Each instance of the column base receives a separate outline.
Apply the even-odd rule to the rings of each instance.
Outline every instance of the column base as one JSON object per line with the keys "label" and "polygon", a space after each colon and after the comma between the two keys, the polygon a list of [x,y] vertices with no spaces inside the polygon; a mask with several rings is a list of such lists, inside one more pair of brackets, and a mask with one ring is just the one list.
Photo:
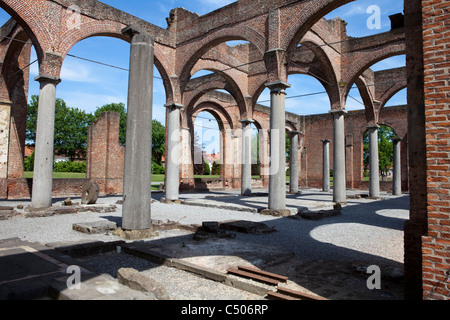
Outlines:
{"label": "column base", "polygon": [[125,230],[119,227],[113,231],[113,235],[115,235],[126,240],[139,240],[143,239],[152,238],[158,236],[159,234],[158,232],[154,230],[154,228],[138,230]]}
{"label": "column base", "polygon": [[265,215],[269,215],[279,217],[283,217],[290,216],[297,213],[292,211],[298,211],[295,209],[263,209],[260,213],[260,214]]}
{"label": "column base", "polygon": [[170,200],[165,198],[161,198],[160,201],[160,203],[169,204],[181,204],[181,200],[178,199],[174,200]]}

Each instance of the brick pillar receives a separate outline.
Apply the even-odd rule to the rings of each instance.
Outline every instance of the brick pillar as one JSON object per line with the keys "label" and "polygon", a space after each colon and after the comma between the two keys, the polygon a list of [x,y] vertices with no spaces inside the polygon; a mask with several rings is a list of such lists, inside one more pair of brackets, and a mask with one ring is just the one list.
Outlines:
{"label": "brick pillar", "polygon": [[424,79],[425,129],[427,174],[427,200],[428,232],[422,239],[422,273],[423,299],[430,299],[448,300],[450,296],[450,162],[450,129],[449,125],[450,115],[450,63],[448,59],[450,52],[450,36],[448,23],[450,19],[450,1],[422,0],[422,7]]}
{"label": "brick pillar", "polygon": [[119,141],[120,114],[116,112],[103,112],[100,116],[89,128],[88,133],[88,140],[86,166],[87,177],[99,185],[100,194],[121,194],[123,190],[124,158],[124,148]]}
{"label": "brick pillar", "polygon": [[425,138],[425,120],[423,70],[422,7],[422,0],[410,0],[405,2],[405,25],[406,47],[406,59],[408,91],[407,101],[408,105],[408,138],[410,186],[410,219],[404,225],[404,245],[405,249],[404,262],[404,279],[405,299],[412,300],[422,300],[422,248],[421,237],[426,233],[427,215],[426,157]]}

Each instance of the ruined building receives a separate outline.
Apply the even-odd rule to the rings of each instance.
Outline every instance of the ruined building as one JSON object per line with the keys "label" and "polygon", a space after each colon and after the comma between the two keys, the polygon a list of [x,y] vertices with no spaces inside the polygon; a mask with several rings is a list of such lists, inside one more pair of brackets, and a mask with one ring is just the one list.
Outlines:
{"label": "ruined building", "polygon": [[[127,150],[117,144],[114,114],[107,114],[91,128],[88,155],[88,178],[97,179],[103,193],[124,192],[124,223],[131,229],[149,228],[149,217],[126,212],[151,212],[149,196],[142,187],[150,181],[150,174],[137,174],[151,165],[148,128],[151,117],[152,71],[154,63],[163,79],[166,95],[167,118],[166,198],[175,201],[180,190],[195,188],[193,176],[192,141],[193,120],[200,111],[210,111],[219,121],[222,137],[221,153],[223,157],[220,187],[241,188],[243,193],[251,192],[252,184],[247,136],[252,122],[260,131],[261,185],[269,187],[268,210],[285,211],[285,165],[284,140],[286,130],[290,132],[292,150],[291,155],[292,188],[320,184],[322,152],[329,141],[334,176],[333,197],[335,203],[346,203],[346,188],[361,188],[362,133],[369,129],[371,139],[376,140],[378,125],[386,124],[396,128],[398,149],[397,180],[403,190],[409,190],[411,198],[410,219],[405,225],[405,294],[408,299],[420,299],[432,292],[443,299],[450,294],[448,282],[449,222],[449,97],[448,28],[449,2],[405,0],[404,15],[392,17],[392,31],[364,38],[351,38],[346,35],[345,22],[340,19],[328,21],[322,17],[351,0],[279,1],[241,0],[203,16],[178,8],[171,11],[166,30],[94,0],[1,0],[0,6],[14,18],[1,27],[0,58],[1,64],[0,111],[0,198],[31,197],[34,208],[51,205],[51,195],[82,189],[83,181],[52,181],[53,120],[56,92],[64,59],[74,45],[87,37],[106,36],[119,38],[130,43],[131,50],[128,115],[133,122],[136,135],[127,134]],[[330,114],[310,117],[307,122],[285,112],[285,91],[289,86],[288,75],[297,73],[312,75],[322,83],[330,99]],[[23,162],[28,80],[27,65],[30,61],[30,42],[35,47],[39,62],[40,98],[34,181],[23,179]],[[377,61],[399,54],[407,54],[406,68],[374,72],[368,68]],[[354,113],[344,110],[349,91],[354,84],[358,87],[365,106],[364,112]],[[406,86],[408,90],[407,106],[386,110],[383,105],[397,92]],[[266,86],[271,92],[270,112],[255,103]],[[380,185],[375,167],[371,166],[370,194],[376,197]],[[191,80],[191,75],[204,69],[216,71],[211,75]],[[61,22],[71,18],[76,5],[79,21],[77,26]],[[243,40],[249,43],[229,47],[224,43],[231,40]],[[226,90],[230,95],[217,94],[216,89]],[[325,126],[333,131],[319,130]]]}

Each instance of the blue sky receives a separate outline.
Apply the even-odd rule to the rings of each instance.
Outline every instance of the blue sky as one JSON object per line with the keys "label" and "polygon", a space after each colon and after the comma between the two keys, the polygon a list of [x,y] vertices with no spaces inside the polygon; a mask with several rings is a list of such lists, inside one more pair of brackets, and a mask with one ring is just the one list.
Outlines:
{"label": "blue sky", "polygon": [[[64,62],[61,77],[62,81],[57,88],[57,97],[64,99],[69,107],[76,107],[93,113],[97,107],[114,102],[127,102],[128,72],[87,62],[68,56]],[[388,31],[390,27],[389,15],[403,12],[403,0],[358,0],[337,9],[326,16],[328,20],[339,16],[347,22],[347,33],[355,38]],[[163,28],[167,27],[166,19],[169,15],[170,10],[176,7],[182,7],[202,15],[234,2],[230,0],[104,0],[103,2],[159,26]],[[329,101],[326,94],[290,99],[288,97],[324,91],[323,86],[314,78],[304,75],[289,76],[288,82],[292,85],[287,91],[286,110],[301,115],[309,114],[326,113],[329,109]],[[69,54],[121,67],[127,69],[129,64],[129,44],[117,39],[101,37],[85,39],[73,47]],[[165,93],[161,80],[155,79],[154,84],[154,99],[153,118],[164,124],[165,120]],[[405,56],[398,56],[380,62],[371,67],[374,71],[405,66]],[[368,29],[367,21],[371,15],[367,10],[374,3],[381,9],[381,29]],[[30,86],[29,95],[38,94],[38,83],[33,80],[38,72],[38,66],[35,64],[30,67]],[[402,90],[389,101],[387,106],[402,104],[406,104],[406,90]],[[219,136],[203,138],[208,150],[220,150],[218,144]],[[204,127],[213,128],[209,133],[218,132],[216,122],[205,119],[198,119]],[[363,105],[349,97],[346,107],[347,110],[363,109]],[[0,24],[4,24],[10,16],[0,9]],[[266,89],[259,98],[259,102],[269,100],[269,93]],[[362,101],[357,90],[352,90],[350,95],[357,100]],[[212,118],[207,112],[200,117]],[[32,50],[32,62],[36,57],[34,50]],[[155,68],[155,77],[159,75]],[[268,102],[260,103],[269,106]]]}

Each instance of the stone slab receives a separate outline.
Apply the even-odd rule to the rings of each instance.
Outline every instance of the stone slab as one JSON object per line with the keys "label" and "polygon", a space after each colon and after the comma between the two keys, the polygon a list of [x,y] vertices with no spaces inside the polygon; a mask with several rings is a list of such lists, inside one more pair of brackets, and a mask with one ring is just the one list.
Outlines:
{"label": "stone slab", "polygon": [[100,234],[115,230],[117,228],[117,224],[115,222],[109,221],[96,221],[94,222],[87,222],[77,223],[73,224],[72,229],[76,231],[88,234]]}

